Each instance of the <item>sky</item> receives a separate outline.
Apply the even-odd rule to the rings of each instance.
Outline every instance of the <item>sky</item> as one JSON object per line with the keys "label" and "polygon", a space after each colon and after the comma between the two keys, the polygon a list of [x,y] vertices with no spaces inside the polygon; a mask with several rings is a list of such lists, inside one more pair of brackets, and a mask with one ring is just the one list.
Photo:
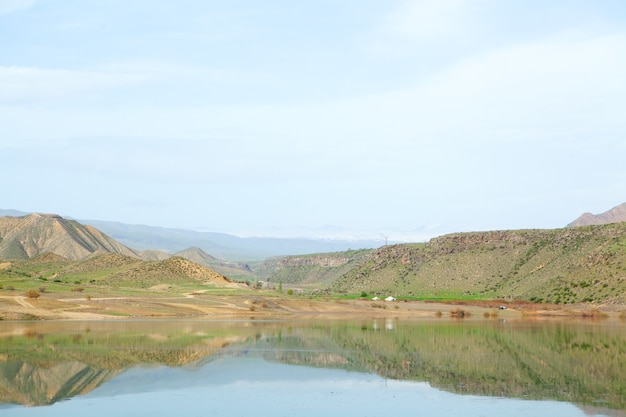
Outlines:
{"label": "sky", "polygon": [[79,218],[259,236],[373,236],[420,241],[449,232],[562,227],[584,212],[601,213],[626,201],[626,2],[619,0],[177,0],[0,0],[0,208],[52,213]]}

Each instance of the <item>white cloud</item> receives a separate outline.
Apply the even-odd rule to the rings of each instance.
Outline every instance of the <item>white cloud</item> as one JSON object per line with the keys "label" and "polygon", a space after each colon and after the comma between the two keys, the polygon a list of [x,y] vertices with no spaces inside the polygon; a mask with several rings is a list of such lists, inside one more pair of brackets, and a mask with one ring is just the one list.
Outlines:
{"label": "white cloud", "polygon": [[555,134],[584,129],[595,134],[624,125],[626,85],[618,82],[626,71],[626,33],[587,38],[569,34],[488,51],[457,62],[431,76],[422,77],[411,86],[392,92],[354,100],[344,106],[350,116],[348,125],[359,126],[358,120],[367,121],[360,124],[365,130],[395,137],[425,138],[429,136],[484,139],[485,134],[491,132],[501,140],[509,134],[531,134],[536,131],[547,137]]}
{"label": "white cloud", "polygon": [[6,66],[0,68],[0,101],[22,101],[68,97],[80,93],[97,91],[144,82],[147,78],[147,74],[132,72],[113,72],[55,69],[36,68],[32,67]]}
{"label": "white cloud", "polygon": [[[161,61],[128,61],[104,64],[92,68],[82,69],[59,69],[13,66],[0,66],[0,103],[33,102],[40,100],[76,99],[109,92],[125,94],[124,106],[155,105],[154,97],[166,97],[170,100],[178,99],[178,104],[200,103],[213,100],[219,101],[219,95],[212,96],[207,94],[215,91],[224,94],[232,87],[244,90],[251,86],[261,86],[267,88],[280,84],[281,80],[274,76],[257,73],[253,71],[223,68],[212,66],[207,67],[183,65]],[[146,86],[151,88],[126,93],[122,89]]]}
{"label": "white cloud", "polygon": [[16,12],[34,6],[37,0],[0,0],[0,16]]}
{"label": "white cloud", "polygon": [[475,7],[479,1],[457,0],[440,0],[434,1],[426,0],[406,1],[401,7],[388,14],[386,21],[386,28],[389,32],[419,40],[429,40],[442,37],[455,37],[465,33],[472,25],[471,10],[469,6]]}
{"label": "white cloud", "polygon": [[[626,71],[626,36],[622,34],[588,39],[555,38],[519,45],[477,56],[456,65],[436,77],[423,92],[439,102],[442,112],[447,108],[458,113],[455,119],[475,126],[479,118],[497,125],[519,128],[537,124],[542,127],[557,126],[566,129],[573,125],[579,125],[586,119],[593,123],[595,129],[608,118],[616,117],[615,110],[624,110],[623,98],[626,93],[626,86],[614,84]],[[471,116],[471,120],[465,119],[461,112]]]}
{"label": "white cloud", "polygon": [[[418,80],[411,86],[392,92],[319,103],[288,105],[169,105],[164,101],[136,106],[132,102],[103,111],[97,108],[49,109],[5,109],[5,127],[13,126],[23,139],[50,136],[49,126],[55,126],[53,137],[81,137],[97,135],[119,137],[183,138],[226,140],[249,152],[263,152],[269,141],[277,154],[324,156],[329,145],[339,155],[357,155],[364,164],[390,154],[401,154],[405,146],[428,146],[445,138],[451,141],[498,140],[517,138],[526,140],[535,134],[555,138],[557,134],[586,131],[595,134],[624,126],[626,85],[615,82],[626,72],[626,34],[589,38],[557,37],[491,51],[457,63],[436,75]],[[140,65],[102,72],[86,72],[33,70],[18,68],[13,82],[0,82],[0,97],[42,96],[95,89],[112,88],[163,76],[168,78],[184,73],[185,69],[164,68],[166,75],[154,75],[149,68]],[[29,115],[40,114],[38,125],[29,124]],[[9,70],[0,67],[0,80],[8,78]],[[220,78],[219,72],[205,78]]]}

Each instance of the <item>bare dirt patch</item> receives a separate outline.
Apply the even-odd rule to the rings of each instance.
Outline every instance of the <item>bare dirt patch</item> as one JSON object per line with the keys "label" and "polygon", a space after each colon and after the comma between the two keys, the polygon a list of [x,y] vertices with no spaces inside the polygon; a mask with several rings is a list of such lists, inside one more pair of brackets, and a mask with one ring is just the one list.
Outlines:
{"label": "bare dirt patch", "polygon": [[[67,294],[47,294],[37,299],[27,299],[20,295],[0,295],[0,319],[8,320],[25,319],[74,319],[91,320],[137,318],[258,318],[269,317],[284,318],[291,317],[336,319],[362,317],[380,318],[384,317],[411,318],[445,318],[468,320],[479,320],[499,318],[535,318],[539,317],[602,318],[606,313],[590,308],[586,310],[566,309],[550,305],[540,305],[529,303],[505,303],[500,300],[490,301],[434,302],[412,301],[376,302],[368,299],[342,300],[331,298],[285,297],[272,293],[236,293],[232,295],[221,295],[199,292],[180,294],[168,293],[166,289],[157,288],[145,296],[129,296],[93,293],[84,298],[69,298]],[[503,310],[498,309],[502,305],[507,307]]]}

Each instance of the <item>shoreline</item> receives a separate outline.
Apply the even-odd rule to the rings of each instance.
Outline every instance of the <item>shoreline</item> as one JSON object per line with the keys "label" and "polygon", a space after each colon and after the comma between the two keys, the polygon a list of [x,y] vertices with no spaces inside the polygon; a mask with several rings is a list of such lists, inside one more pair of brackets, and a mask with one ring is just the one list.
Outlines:
{"label": "shoreline", "polygon": [[[0,321],[51,320],[90,320],[175,319],[298,319],[311,318],[329,320],[364,317],[371,318],[382,318],[395,317],[405,319],[422,319],[447,317],[462,320],[507,319],[573,319],[596,320],[615,318],[626,323],[626,305],[549,305],[518,302],[505,302],[498,300],[444,302],[426,301],[374,301],[367,299],[346,300],[329,298],[283,297],[272,294],[209,295],[196,293],[179,295],[166,294],[152,295],[148,297],[132,296],[90,296],[81,298],[44,294],[37,298],[29,298],[22,295],[9,295],[0,294]],[[500,305],[507,307],[501,310]]]}

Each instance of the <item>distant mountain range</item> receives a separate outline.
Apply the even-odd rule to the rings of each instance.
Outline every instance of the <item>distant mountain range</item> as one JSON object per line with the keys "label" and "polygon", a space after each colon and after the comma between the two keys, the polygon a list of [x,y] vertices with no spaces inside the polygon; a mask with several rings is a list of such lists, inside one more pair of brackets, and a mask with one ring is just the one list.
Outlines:
{"label": "distant mountain range", "polygon": [[[280,256],[342,251],[350,249],[375,248],[382,246],[385,241],[368,240],[319,239],[293,238],[250,237],[244,238],[222,233],[207,232],[142,225],[133,225],[116,222],[95,220],[85,220],[73,219],[82,224],[92,226],[134,251],[161,251],[171,254],[191,248],[198,248],[210,255],[223,261],[245,262],[258,261],[274,256]],[[0,210],[0,216],[24,216],[30,213],[13,210]],[[154,256],[162,257],[162,254]]]}
{"label": "distant mountain range", "polygon": [[[80,259],[89,254],[100,252],[118,253],[147,260],[164,260],[171,256],[180,256],[206,266],[210,266],[223,273],[247,275],[250,271],[246,263],[260,261],[271,257],[339,252],[355,249],[371,249],[383,246],[383,242],[374,240],[359,240],[251,237],[245,238],[223,233],[205,232],[95,220],[73,220],[52,214],[38,214],[34,215],[16,210],[0,210],[0,221],[0,258],[26,258],[38,253],[49,251],[73,260]],[[604,224],[626,221],[626,202],[598,215],[584,213],[566,227]]]}
{"label": "distant mountain range", "polygon": [[593,225],[598,225],[623,222],[626,222],[626,202],[603,213],[595,215],[591,213],[584,213],[571,223],[566,226],[568,227],[573,227]]}
{"label": "distant mountain range", "polygon": [[191,247],[196,247],[216,258],[231,261],[241,261],[245,262],[258,261],[274,256],[280,256],[342,251],[350,249],[375,248],[382,246],[385,241],[299,238],[240,237],[223,233],[206,232],[141,225],[132,225],[120,223],[95,220],[80,220],[81,222],[94,226],[127,246],[138,250],[157,249],[172,253],[187,249]]}

